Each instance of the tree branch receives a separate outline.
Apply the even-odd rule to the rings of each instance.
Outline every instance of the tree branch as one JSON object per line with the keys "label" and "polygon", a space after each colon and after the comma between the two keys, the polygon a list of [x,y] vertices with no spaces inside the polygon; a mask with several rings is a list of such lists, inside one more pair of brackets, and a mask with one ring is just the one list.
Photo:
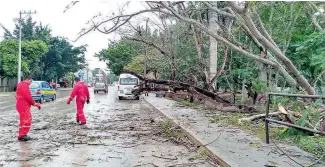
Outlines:
{"label": "tree branch", "polygon": [[224,52],[224,57],[222,65],[216,74],[212,79],[210,82],[210,83],[214,83],[223,72],[225,67],[225,65],[227,61],[228,51],[228,47],[225,47]]}
{"label": "tree branch", "polygon": [[[151,42],[147,41],[143,39],[140,39],[132,37],[125,37],[126,39],[135,41],[144,43],[145,44],[149,46],[151,46],[155,48],[162,54],[166,56],[170,59],[172,59],[171,53],[168,52],[163,49],[157,45]],[[177,67],[176,66],[174,61],[171,62],[171,63],[174,69],[181,75],[187,79],[188,79],[188,77],[181,73]]]}
{"label": "tree branch", "polygon": [[64,11],[62,12],[65,13],[66,12],[74,6],[76,6],[74,5],[80,1],[71,1],[71,3],[66,6]]}
{"label": "tree branch", "polygon": [[306,78],[302,76],[300,72],[286,56],[275,46],[262,35],[257,29],[252,19],[249,14],[249,12],[247,12],[243,14],[245,22],[248,27],[260,42],[265,46],[272,52],[274,53],[277,58],[283,62],[290,72],[292,72],[292,73],[299,84],[299,86],[303,87],[308,93],[309,94],[315,94],[315,90],[314,90],[306,79]]}
{"label": "tree branch", "polygon": [[[83,36],[87,34],[93,30],[99,30],[98,27],[105,23],[112,21],[117,20],[114,25],[114,26],[109,29],[110,30],[104,31],[100,31],[102,32],[106,34],[107,34],[111,33],[127,23],[134,17],[141,14],[145,13],[154,12],[158,12],[160,11],[159,8],[152,8],[154,9],[150,9],[142,10],[138,12],[132,14],[126,15],[119,15],[111,18],[107,20],[105,20],[97,24],[93,24],[93,26],[87,30],[81,31],[78,36],[74,42],[75,42]],[[124,20],[121,24],[120,22],[123,18]]]}
{"label": "tree branch", "polygon": [[236,3],[236,1],[229,1],[228,3],[231,7],[231,8],[235,10],[235,12],[240,13],[241,14],[246,12],[247,8],[240,8]]}
{"label": "tree branch", "polygon": [[192,19],[186,18],[182,16],[175,11],[164,4],[162,2],[162,4],[167,10],[172,12],[175,17],[181,20],[194,25],[195,26],[199,28],[214,38],[218,41],[226,45],[236,51],[241,53],[247,57],[252,58],[252,59],[272,66],[276,66],[277,64],[274,62],[266,59],[262,59],[258,56],[248,52],[238,47],[226,39],[218,35],[210,30],[204,25]]}
{"label": "tree branch", "polygon": [[254,13],[257,17],[258,22],[261,28],[263,34],[267,36],[265,37],[276,47],[280,50],[279,48],[272,38],[267,31],[263,23],[262,22],[261,18],[260,17],[255,8],[253,8]]}
{"label": "tree branch", "polygon": [[202,53],[202,31],[200,31],[200,38],[198,41],[194,26],[192,25],[191,24],[192,33],[193,31],[193,36],[195,43],[197,51],[197,53],[199,60],[200,64],[199,66],[203,71],[205,75],[206,81],[207,84],[209,79],[209,74],[208,74],[206,65],[203,60]]}
{"label": "tree branch", "polygon": [[201,2],[206,5],[208,8],[209,9],[221,15],[223,15],[230,18],[235,20],[236,18],[236,16],[232,14],[228,13],[217,8],[212,6],[209,2],[203,2],[205,1]]}

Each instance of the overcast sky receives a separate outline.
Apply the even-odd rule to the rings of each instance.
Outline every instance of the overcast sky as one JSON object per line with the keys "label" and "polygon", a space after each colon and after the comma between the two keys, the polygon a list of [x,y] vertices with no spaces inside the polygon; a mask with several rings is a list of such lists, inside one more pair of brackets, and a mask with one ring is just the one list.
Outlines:
{"label": "overcast sky", "polygon": [[[118,10],[118,6],[122,5],[127,1],[121,1],[113,0],[107,1],[91,0],[82,0],[64,14],[63,12],[66,6],[71,3],[71,1],[63,0],[8,0],[0,2],[0,23],[9,29],[13,31],[14,25],[13,19],[19,17],[19,10],[36,10],[37,13],[33,15],[33,19],[38,22],[41,21],[43,25],[47,24],[51,27],[53,35],[63,36],[69,39],[74,40],[81,29],[86,27],[85,23],[92,17],[100,12],[104,15],[110,14],[114,11]],[[76,46],[85,44],[89,44],[86,55],[86,59],[89,60],[90,68],[106,68],[106,64],[93,57],[95,53],[106,47],[108,43],[108,39],[119,39],[118,34],[102,34],[96,31],[93,31],[82,38],[72,45]],[[132,2],[132,8],[135,9],[142,6],[139,2]],[[0,36],[4,35],[2,28],[0,31]]]}

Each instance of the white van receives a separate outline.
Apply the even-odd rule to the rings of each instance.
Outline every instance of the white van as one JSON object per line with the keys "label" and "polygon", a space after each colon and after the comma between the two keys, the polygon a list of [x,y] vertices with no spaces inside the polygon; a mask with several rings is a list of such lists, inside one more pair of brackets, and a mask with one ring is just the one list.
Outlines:
{"label": "white van", "polygon": [[123,99],[124,98],[136,98],[134,99],[139,100],[139,96],[135,97],[132,93],[132,90],[137,87],[139,86],[140,79],[135,76],[130,74],[122,74],[124,73],[120,74],[117,86],[118,88],[118,94],[119,100]]}

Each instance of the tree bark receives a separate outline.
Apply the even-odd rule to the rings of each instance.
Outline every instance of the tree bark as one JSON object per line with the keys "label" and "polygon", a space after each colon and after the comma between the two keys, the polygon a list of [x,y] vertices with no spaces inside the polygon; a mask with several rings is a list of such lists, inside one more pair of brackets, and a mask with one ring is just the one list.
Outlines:
{"label": "tree bark", "polygon": [[205,81],[206,83],[204,84],[209,84],[210,78],[209,79],[209,74],[207,70],[207,66],[203,58],[202,52],[203,42],[203,34],[201,30],[200,31],[199,36],[198,38],[195,30],[195,29],[193,25],[191,25],[193,33],[193,37],[196,45],[197,53],[200,65],[199,65],[201,69],[202,69],[205,76]]}
{"label": "tree bark", "polygon": [[[257,114],[259,115],[254,115],[249,117],[243,118],[238,119],[237,123],[240,124],[243,122],[248,122],[253,121],[257,119],[264,118],[265,116],[265,114]],[[272,112],[274,113],[269,113],[269,116],[276,116],[284,113],[280,112]]]}
{"label": "tree bark", "polygon": [[[215,81],[213,79],[215,75],[216,77],[217,71],[218,53],[218,43],[216,39],[211,36],[210,37],[210,45],[209,49],[210,61],[210,74],[209,78],[210,80],[209,87],[210,87],[209,89],[213,91],[216,87]],[[219,27],[218,23],[217,25],[218,19],[218,15],[216,12],[210,11],[209,14],[209,29],[214,32],[217,33],[218,33]],[[215,6],[217,7],[217,1],[215,1],[211,3]]]}
{"label": "tree bark", "polygon": [[[261,62],[259,66],[260,72],[260,80],[266,83],[267,83],[267,65],[266,65],[262,63]],[[261,54],[260,54],[262,58],[266,58],[266,54],[262,51],[264,50],[261,50]]]}

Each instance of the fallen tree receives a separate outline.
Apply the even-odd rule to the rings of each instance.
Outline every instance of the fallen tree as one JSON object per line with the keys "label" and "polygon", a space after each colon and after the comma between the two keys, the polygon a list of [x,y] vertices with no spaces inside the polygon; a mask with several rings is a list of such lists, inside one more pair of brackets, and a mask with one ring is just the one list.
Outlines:
{"label": "fallen tree", "polygon": [[[171,87],[169,88],[173,90],[173,93],[176,93],[181,90],[186,91],[190,97],[191,98],[196,100],[197,102],[202,103],[212,108],[216,109],[220,111],[229,112],[241,112],[245,113],[250,112],[258,112],[255,108],[251,106],[243,105],[232,104],[227,100],[221,97],[217,94],[207,90],[191,85],[187,83],[168,80],[164,80],[150,79],[144,77],[132,71],[124,71],[121,73],[129,74],[133,75],[137,77],[142,81],[151,83],[168,85]],[[145,88],[141,88],[135,90],[134,94],[139,94],[145,90],[147,89]]]}

